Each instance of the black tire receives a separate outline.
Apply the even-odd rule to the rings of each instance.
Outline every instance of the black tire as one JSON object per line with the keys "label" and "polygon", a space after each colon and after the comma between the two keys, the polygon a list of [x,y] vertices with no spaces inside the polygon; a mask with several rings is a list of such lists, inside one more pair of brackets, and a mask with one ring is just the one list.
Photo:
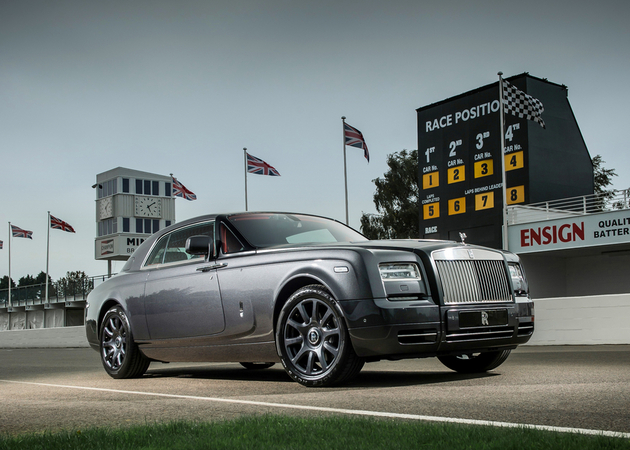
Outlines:
{"label": "black tire", "polygon": [[246,369],[251,370],[260,370],[269,368],[275,365],[275,363],[260,363],[244,362],[239,363]]}
{"label": "black tire", "polygon": [[480,353],[476,354],[468,354],[457,356],[448,355],[446,356],[438,356],[439,361],[447,367],[460,373],[482,373],[494,369],[502,364],[510,354],[512,350],[504,350]]}
{"label": "black tire", "polygon": [[134,378],[142,376],[146,371],[151,361],[143,355],[134,341],[128,319],[125,312],[120,306],[116,306],[107,311],[101,324],[100,331],[100,350],[101,360],[106,372],[113,378],[117,379]]}
{"label": "black tire", "polygon": [[276,340],[277,350],[285,370],[292,379],[305,386],[329,386],[348,381],[358,375],[365,361],[357,356],[351,344],[346,324],[341,311],[332,295],[322,285],[310,285],[300,289],[291,296],[281,309],[276,327]]}

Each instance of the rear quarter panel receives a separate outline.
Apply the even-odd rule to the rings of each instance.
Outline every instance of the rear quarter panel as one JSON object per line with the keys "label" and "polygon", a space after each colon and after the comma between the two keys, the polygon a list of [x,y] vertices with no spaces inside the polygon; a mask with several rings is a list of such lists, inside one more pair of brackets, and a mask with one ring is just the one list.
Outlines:
{"label": "rear quarter panel", "polygon": [[98,286],[89,294],[87,302],[88,306],[86,314],[86,332],[88,341],[93,347],[99,344],[99,331],[102,320],[105,314],[113,305],[118,304],[126,311],[129,318],[132,332],[135,340],[141,341],[149,338],[145,315],[143,298],[144,292],[144,286],[147,274],[143,272],[124,272],[113,277]]}

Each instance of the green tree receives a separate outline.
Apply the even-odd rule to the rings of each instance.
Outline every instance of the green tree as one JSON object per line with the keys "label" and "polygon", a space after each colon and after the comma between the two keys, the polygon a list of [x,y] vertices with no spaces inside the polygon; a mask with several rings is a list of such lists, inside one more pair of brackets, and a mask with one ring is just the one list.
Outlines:
{"label": "green tree", "polygon": [[613,177],[617,176],[614,169],[606,169],[603,165],[605,162],[600,155],[596,155],[592,160],[593,165],[594,183],[594,193],[609,198],[614,195],[614,190],[607,189],[612,183]]}
{"label": "green tree", "polygon": [[[0,279],[0,290],[9,288],[9,277],[6,275]],[[11,281],[11,288],[15,288],[17,286],[16,285],[12,278]]]}
{"label": "green tree", "polygon": [[363,213],[361,219],[361,232],[371,239],[396,238],[414,238],[419,236],[419,213],[418,154],[417,150],[405,150],[388,155],[387,160],[388,170],[383,177],[373,180],[376,187],[374,201],[378,215],[368,214]]}
{"label": "green tree", "polygon": [[68,271],[66,276],[58,280],[55,284],[56,292],[61,296],[65,295],[66,296],[85,294],[93,289],[93,281],[82,271]]}
{"label": "green tree", "polygon": [[363,213],[360,222],[360,227],[361,231],[364,235],[370,239],[391,239],[393,234],[393,230],[385,228],[383,221],[383,216],[378,214],[367,214]]}
{"label": "green tree", "polygon": [[606,189],[612,185],[612,181],[613,177],[617,176],[615,169],[607,169],[603,166],[604,162],[600,154],[592,158],[594,181],[594,193],[596,197],[594,201],[594,205],[595,210],[602,211],[609,209],[612,205],[612,209],[623,209],[627,206],[624,201],[619,201],[611,203],[617,192],[615,189]]}
{"label": "green tree", "polygon": [[[45,284],[46,282],[46,273],[42,271],[35,277],[35,280],[36,284]],[[48,275],[48,280],[49,284],[52,284],[53,282],[52,278],[49,276]]]}
{"label": "green tree", "polygon": [[35,279],[32,275],[28,275],[21,277],[18,281],[18,287],[32,286],[33,285],[37,284]]}
{"label": "green tree", "polygon": [[[22,276],[18,281],[17,287],[33,286],[34,285],[45,284],[46,280],[46,275],[42,270],[35,278],[31,275]],[[8,276],[4,276],[0,281],[0,289],[8,289]],[[17,286],[12,279],[12,288]],[[51,278],[49,275],[48,279],[51,284],[52,282]]]}

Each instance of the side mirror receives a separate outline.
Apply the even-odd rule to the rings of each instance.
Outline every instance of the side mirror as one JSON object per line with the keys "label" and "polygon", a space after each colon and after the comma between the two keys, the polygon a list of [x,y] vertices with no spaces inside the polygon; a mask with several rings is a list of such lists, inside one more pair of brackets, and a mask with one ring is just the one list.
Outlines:
{"label": "side mirror", "polygon": [[185,248],[187,253],[194,255],[202,255],[206,256],[210,259],[214,258],[214,251],[213,238],[208,236],[202,235],[194,236],[188,238],[186,242]]}

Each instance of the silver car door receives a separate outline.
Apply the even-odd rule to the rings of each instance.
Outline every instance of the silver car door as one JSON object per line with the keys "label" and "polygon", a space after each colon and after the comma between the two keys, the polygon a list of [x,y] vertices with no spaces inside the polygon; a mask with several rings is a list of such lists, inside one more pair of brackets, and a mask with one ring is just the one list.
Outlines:
{"label": "silver car door", "polygon": [[222,332],[226,327],[216,271],[203,258],[187,254],[185,250],[186,238],[196,235],[205,234],[213,236],[215,223],[205,223],[178,229],[163,237],[165,241],[157,243],[154,250],[147,260],[148,277],[145,286],[145,295],[144,299],[147,324],[151,340],[162,339],[174,339],[207,336]]}

